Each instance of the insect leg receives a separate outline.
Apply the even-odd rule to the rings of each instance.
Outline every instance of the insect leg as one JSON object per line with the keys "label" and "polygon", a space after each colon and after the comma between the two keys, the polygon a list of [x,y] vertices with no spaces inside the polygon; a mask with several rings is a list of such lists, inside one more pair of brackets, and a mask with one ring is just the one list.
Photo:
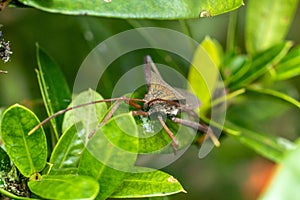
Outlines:
{"label": "insect leg", "polygon": [[163,79],[162,78],[157,68],[152,59],[150,55],[146,55],[144,59],[145,66],[146,65],[147,65],[151,67],[151,68],[159,77],[159,78]]}
{"label": "insect leg", "polygon": [[149,116],[148,112],[142,111],[143,110],[140,110],[136,111],[132,111],[132,115],[135,116],[145,116],[145,117]]}
{"label": "insect leg", "polygon": [[207,125],[202,125],[199,123],[197,123],[192,121],[186,120],[179,118],[173,117],[170,119],[176,123],[189,127],[202,132],[206,133],[210,138],[216,147],[220,146],[220,143],[214,134],[210,127],[206,126]]}
{"label": "insect leg", "polygon": [[134,101],[133,100],[129,100],[127,103],[127,101],[125,102],[137,109],[141,109],[143,107],[141,106]]}
{"label": "insect leg", "polygon": [[126,97],[117,97],[119,98],[104,99],[93,101],[86,103],[81,104],[63,109],[55,113],[41,122],[37,125],[31,130],[29,131],[28,135],[30,135],[32,134],[41,127],[52,119],[67,112],[68,111],[72,110],[89,105],[106,102],[117,101],[122,101],[122,100],[126,102],[135,101],[144,102],[144,100],[140,99],[133,99]]}
{"label": "insect leg", "polygon": [[178,146],[179,144],[177,140],[173,134],[167,126],[164,121],[162,117],[163,116],[158,115],[160,116],[157,117],[164,129],[167,133],[168,134],[172,141],[172,147],[175,155],[176,155]]}
{"label": "insect leg", "polygon": [[[138,99],[129,99],[126,97],[122,97],[118,99],[117,98],[116,102],[110,110],[105,117],[101,122],[102,123],[98,124],[96,128],[89,134],[88,138],[90,138],[96,133],[98,129],[110,119],[119,106],[121,102],[122,101],[123,101],[128,104],[136,108],[140,108],[142,107],[133,101],[135,101]],[[139,111],[132,111],[139,113],[136,115],[143,115],[142,112],[145,113],[147,112]]]}

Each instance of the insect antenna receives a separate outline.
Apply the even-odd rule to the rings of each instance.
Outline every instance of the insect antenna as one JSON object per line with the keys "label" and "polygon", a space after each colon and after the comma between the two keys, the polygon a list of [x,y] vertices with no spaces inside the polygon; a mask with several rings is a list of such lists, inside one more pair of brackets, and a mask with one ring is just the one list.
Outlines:
{"label": "insect antenna", "polygon": [[[135,101],[140,102],[144,102],[144,100],[143,99],[139,99],[124,97],[117,97],[119,98],[115,98],[105,99],[93,101],[86,103],[81,104],[63,109],[55,113],[41,122],[32,129],[29,131],[28,135],[30,135],[32,134],[41,127],[52,119],[67,112],[68,111],[72,110],[86,106],[99,103],[115,101],[124,101],[129,103],[130,105],[130,102]],[[108,120],[107,118],[106,122]],[[110,116],[111,117],[112,113]]]}
{"label": "insect antenna", "polygon": [[97,126],[88,136],[88,138],[90,138],[96,133],[98,129],[110,119],[115,111],[116,111],[119,106],[121,102],[121,100],[116,100],[116,102],[112,107],[105,117]]}
{"label": "insect antenna", "polygon": [[[145,55],[144,62],[146,64],[150,64],[151,68],[156,74],[157,76],[158,74],[159,78],[163,80],[163,79],[160,74],[158,70],[151,57],[152,56],[147,55],[146,57]],[[151,71],[149,67],[148,69],[145,69],[150,71],[145,71],[145,75],[147,72],[147,74],[151,74],[150,70]]]}

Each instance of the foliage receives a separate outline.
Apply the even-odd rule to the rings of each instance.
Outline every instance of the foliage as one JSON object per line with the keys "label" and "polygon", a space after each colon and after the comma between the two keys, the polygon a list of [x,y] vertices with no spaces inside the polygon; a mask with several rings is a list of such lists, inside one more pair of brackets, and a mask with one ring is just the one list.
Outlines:
{"label": "foliage", "polygon": [[[54,118],[45,130],[41,127],[32,134],[27,134],[40,122],[35,113],[24,106],[17,104],[7,107],[1,115],[1,138],[4,148],[0,150],[0,191],[3,195],[16,199],[32,199],[36,198],[59,199],[95,199],[157,197],[186,192],[180,182],[168,173],[158,170],[136,166],[139,154],[155,150],[169,151],[163,148],[170,140],[163,131],[147,139],[136,137],[143,131],[141,119],[132,116],[130,111],[124,111],[122,103],[114,116],[98,129],[98,125],[115,105],[100,103],[68,111],[65,115]],[[281,91],[277,84],[299,75],[300,47],[284,39],[289,29],[298,1],[294,0],[290,2],[263,0],[259,3],[249,0],[246,6],[247,12],[245,37],[246,53],[242,54],[236,43],[236,13],[232,12],[228,32],[227,48],[225,51],[219,42],[207,36],[196,50],[187,76],[190,84],[190,88],[201,101],[200,119],[225,135],[233,138],[274,162],[283,165],[278,171],[278,175],[264,194],[261,199],[270,199],[274,197],[291,198],[295,190],[285,188],[291,184],[296,188],[299,184],[299,167],[296,159],[299,154],[299,144],[278,136],[266,134],[255,128],[262,117],[269,118],[277,111],[272,102],[278,102],[299,109],[300,102],[287,93]],[[165,1],[132,1],[125,3],[121,0],[103,1],[54,1],[50,3],[36,0],[12,1],[15,6],[25,5],[50,12],[77,15],[84,14],[89,15],[122,18],[176,19],[186,19],[213,16],[233,10],[244,4],[242,1],[195,1],[191,0],[172,3]],[[37,58],[38,68],[36,72],[38,82],[48,117],[60,110],[66,108],[69,102],[69,107],[103,99],[99,93],[90,89],[79,94],[70,102],[71,93],[61,69],[49,55],[37,45]],[[229,103],[228,114],[223,125],[210,118],[211,112],[225,102]],[[28,188],[23,189],[32,194],[22,198],[17,191],[7,189],[10,183],[7,178],[12,176],[15,182],[28,184]],[[265,113],[261,110],[255,113],[255,106],[244,107],[253,97],[269,99],[260,106],[271,111]],[[214,94],[219,93],[219,78],[223,80],[226,94],[215,98]],[[186,147],[184,140],[191,130],[183,127],[184,135],[180,139],[182,148]],[[202,136],[198,133],[193,143],[197,146]],[[171,130],[179,129],[178,125],[167,122]],[[92,138],[88,136],[96,130]]]}
{"label": "foliage", "polygon": [[243,1],[241,0],[212,1],[208,0],[204,1],[196,1],[192,0],[171,2],[163,0],[157,1],[153,0],[143,1],[136,0],[124,3],[122,0],[111,0],[105,1],[101,0],[91,1],[77,0],[76,2],[55,0],[50,3],[37,0],[19,0],[26,5],[50,12],[59,13],[78,15],[82,14],[89,15],[124,18],[137,18],[141,19],[145,18],[156,19],[186,19],[213,16],[233,10],[243,5]]}

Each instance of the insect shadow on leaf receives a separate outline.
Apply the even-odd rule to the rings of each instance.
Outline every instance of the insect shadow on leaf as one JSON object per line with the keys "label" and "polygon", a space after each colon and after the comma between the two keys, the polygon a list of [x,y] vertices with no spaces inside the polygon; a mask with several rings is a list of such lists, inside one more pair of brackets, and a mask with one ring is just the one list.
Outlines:
{"label": "insect shadow on leaf", "polygon": [[[28,134],[31,134],[46,123],[57,116],[74,109],[93,104],[99,103],[117,101],[113,105],[108,113],[92,132],[87,136],[90,138],[96,133],[98,129],[106,123],[112,116],[119,106],[122,101],[137,109],[132,111],[132,116],[141,116],[150,118],[150,120],[158,120],[161,125],[172,141],[172,146],[174,154],[176,154],[179,144],[179,143],[172,132],[168,127],[165,122],[167,118],[174,122],[207,134],[215,145],[219,147],[219,142],[212,131],[207,125],[185,119],[179,118],[178,115],[181,112],[186,112],[192,117],[200,119],[194,110],[201,105],[198,98],[192,94],[182,89],[174,88],[164,81],[154,63],[148,54],[144,59],[144,70],[147,92],[143,99],[124,97],[113,98],[94,101],[78,105],[61,110],[46,119],[32,129]],[[143,105],[138,104],[138,102],[142,103]]]}

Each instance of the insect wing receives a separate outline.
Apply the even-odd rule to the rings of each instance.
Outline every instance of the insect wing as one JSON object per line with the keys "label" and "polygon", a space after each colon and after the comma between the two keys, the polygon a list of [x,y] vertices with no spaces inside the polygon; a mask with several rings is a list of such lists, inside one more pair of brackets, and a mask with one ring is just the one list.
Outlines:
{"label": "insect wing", "polygon": [[179,92],[174,89],[169,85],[161,79],[154,73],[152,71],[151,76],[151,81],[149,87],[148,92],[145,97],[145,100],[161,99],[170,100],[185,100],[185,97],[180,94]]}
{"label": "insect wing", "polygon": [[179,88],[175,88],[177,92],[178,92],[183,96],[185,97],[186,101],[185,107],[191,110],[193,110],[200,107],[201,103],[199,99],[195,95],[191,93],[186,90]]}
{"label": "insect wing", "polygon": [[163,80],[152,60],[150,56],[146,56],[145,59],[144,69],[145,77],[146,81],[147,93],[145,96],[145,101],[150,101],[155,99],[176,100],[180,101],[185,100],[185,97],[181,95],[181,93],[172,88],[172,87]]}

